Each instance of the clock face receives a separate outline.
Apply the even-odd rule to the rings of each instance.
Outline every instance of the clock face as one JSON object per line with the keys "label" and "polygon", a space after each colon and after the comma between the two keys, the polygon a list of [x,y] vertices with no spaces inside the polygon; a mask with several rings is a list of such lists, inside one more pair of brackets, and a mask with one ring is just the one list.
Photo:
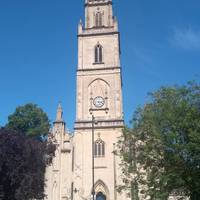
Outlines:
{"label": "clock face", "polygon": [[95,107],[99,108],[103,107],[103,106],[105,103],[105,101],[103,97],[99,96],[95,98],[93,102],[93,103],[95,106]]}

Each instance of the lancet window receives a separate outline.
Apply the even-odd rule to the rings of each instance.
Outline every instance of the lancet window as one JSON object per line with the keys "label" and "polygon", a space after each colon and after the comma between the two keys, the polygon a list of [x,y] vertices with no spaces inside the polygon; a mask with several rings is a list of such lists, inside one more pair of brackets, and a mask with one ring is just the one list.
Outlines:
{"label": "lancet window", "polygon": [[97,12],[95,16],[95,23],[96,27],[101,27],[102,25],[102,13],[101,12]]}
{"label": "lancet window", "polygon": [[95,157],[104,157],[105,155],[105,145],[104,141],[99,138],[99,139],[95,141],[94,148],[94,153]]}
{"label": "lancet window", "polygon": [[103,47],[99,44],[98,43],[95,47],[95,63],[102,63],[103,59]]}

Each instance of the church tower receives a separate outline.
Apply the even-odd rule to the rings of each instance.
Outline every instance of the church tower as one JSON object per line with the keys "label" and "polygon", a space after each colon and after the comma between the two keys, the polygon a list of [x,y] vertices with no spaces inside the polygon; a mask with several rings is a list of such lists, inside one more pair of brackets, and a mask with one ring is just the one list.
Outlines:
{"label": "church tower", "polygon": [[86,0],[85,5],[85,28],[80,20],[78,31],[78,58],[77,81],[77,108],[75,129],[79,129],[82,127],[87,127],[91,126],[91,113],[101,122],[101,127],[123,127],[122,94],[122,88],[120,58],[120,43],[117,20],[113,15],[112,4],[112,0]]}
{"label": "church tower", "polygon": [[[122,99],[122,86],[120,56],[120,37],[117,20],[113,13],[113,9],[112,0],[85,0],[85,19],[83,24],[81,20],[78,26],[78,55],[77,76],[76,105],[76,119],[74,125],[74,133],[72,134],[67,131],[63,117],[63,113],[61,105],[59,103],[57,110],[56,118],[49,138],[56,146],[55,156],[51,165],[47,167],[45,176],[46,182],[45,192],[46,196],[44,200],[130,200],[130,194],[120,193],[117,192],[117,186],[120,186],[122,182],[122,172],[120,166],[120,157],[113,153],[117,150],[116,145],[120,136],[122,135],[122,130],[124,126]],[[141,193],[139,199],[150,199]],[[139,186],[140,191],[145,189]],[[170,197],[174,200],[178,198]]]}
{"label": "church tower", "polygon": [[96,200],[121,200],[126,198],[117,193],[116,186],[120,184],[120,179],[119,158],[113,154],[118,138],[122,133],[122,129],[124,125],[122,103],[122,87],[120,57],[120,40],[117,19],[113,15],[113,11],[112,0],[85,0],[85,23],[80,22],[78,28],[78,55],[77,78],[76,114],[76,120],[74,126],[74,136],[72,144],[73,148],[72,163],[72,169],[73,173],[72,180],[72,191],[76,191],[73,195],[73,200],[90,199],[94,189]]}
{"label": "church tower", "polygon": [[56,145],[56,150],[52,165],[46,168],[46,186],[45,190],[46,196],[45,200],[91,200],[94,194],[96,200],[124,200],[128,198],[122,194],[118,193],[116,187],[120,185],[121,181],[120,158],[113,153],[116,149],[116,144],[122,133],[122,129],[124,125],[122,103],[122,87],[120,57],[120,42],[117,19],[113,15],[113,11],[112,0],[85,0],[85,20],[83,24],[81,20],[78,26],[78,54],[77,77],[76,104],[76,119],[74,125],[74,135],[65,130],[65,123],[62,117],[62,110],[61,105],[58,106],[56,119],[50,138]]}

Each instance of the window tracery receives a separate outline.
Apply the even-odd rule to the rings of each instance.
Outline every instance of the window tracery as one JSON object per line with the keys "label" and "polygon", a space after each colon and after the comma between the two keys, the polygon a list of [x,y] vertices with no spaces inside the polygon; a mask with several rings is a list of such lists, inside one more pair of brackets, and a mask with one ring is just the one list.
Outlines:
{"label": "window tracery", "polygon": [[99,44],[98,43],[95,47],[95,63],[102,63],[103,59],[103,47]]}
{"label": "window tracery", "polygon": [[95,26],[97,27],[101,27],[102,25],[102,13],[101,12],[97,12],[95,16]]}
{"label": "window tracery", "polygon": [[96,140],[94,146],[94,156],[97,157],[104,157],[105,155],[105,142],[99,138],[99,139]]}

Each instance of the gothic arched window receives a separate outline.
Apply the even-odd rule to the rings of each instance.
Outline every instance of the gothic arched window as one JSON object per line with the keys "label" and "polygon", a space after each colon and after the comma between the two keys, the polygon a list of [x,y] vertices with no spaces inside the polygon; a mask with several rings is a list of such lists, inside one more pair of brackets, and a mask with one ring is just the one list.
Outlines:
{"label": "gothic arched window", "polygon": [[94,153],[95,157],[104,157],[105,155],[105,144],[103,140],[99,139],[95,141],[94,148]]}
{"label": "gothic arched window", "polygon": [[101,27],[102,25],[102,14],[99,12],[97,12],[95,18],[95,23],[96,27]]}
{"label": "gothic arched window", "polygon": [[97,44],[95,48],[95,63],[102,63],[103,59],[103,49],[101,45],[99,44]]}

